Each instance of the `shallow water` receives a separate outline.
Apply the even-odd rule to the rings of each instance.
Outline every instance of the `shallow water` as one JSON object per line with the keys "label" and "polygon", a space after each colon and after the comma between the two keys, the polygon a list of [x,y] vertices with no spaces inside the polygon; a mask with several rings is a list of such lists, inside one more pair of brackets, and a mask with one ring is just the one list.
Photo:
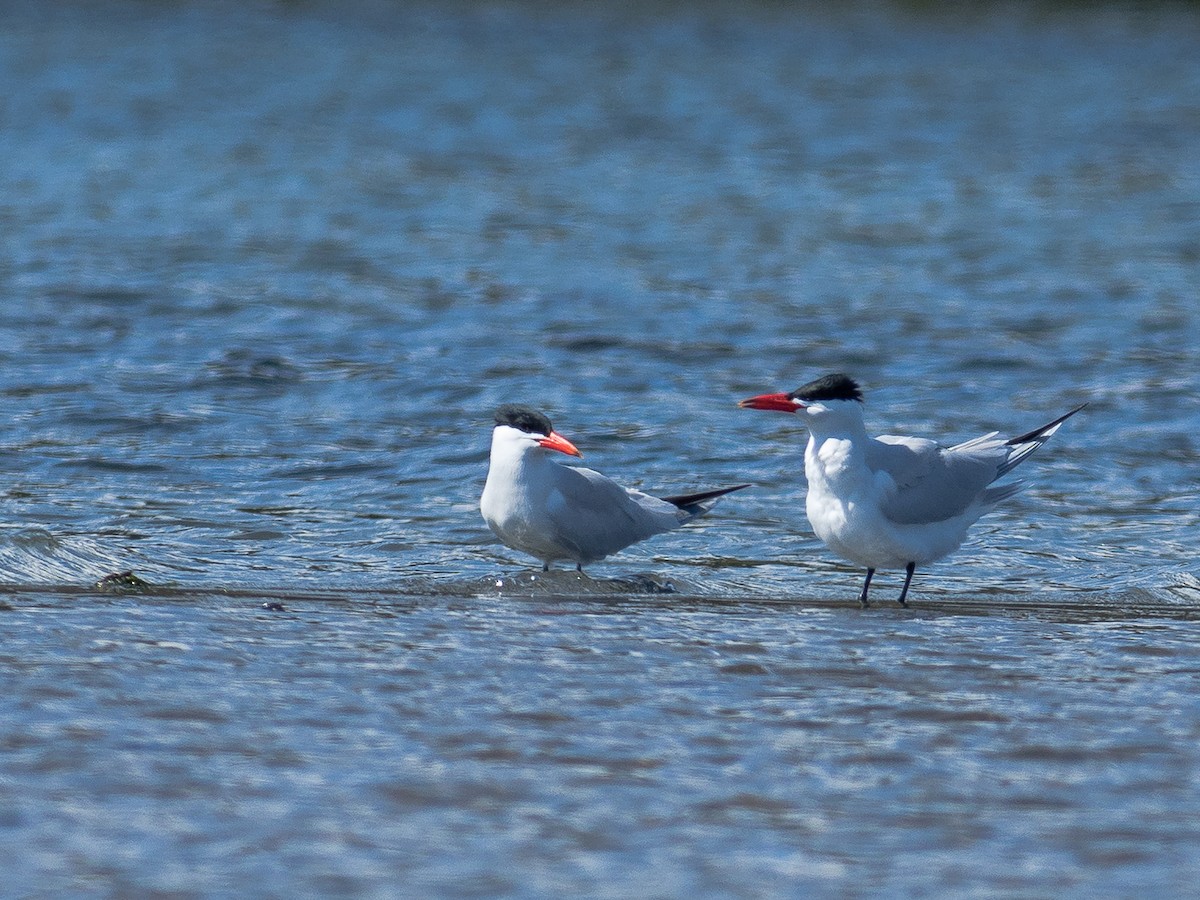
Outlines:
{"label": "shallow water", "polygon": [[[451,6],[311,5],[7,5],[0,43],[0,137],[0,392],[6,407],[0,540],[0,852],[13,894],[395,894],[913,895],[1180,894],[1197,879],[1196,533],[1200,226],[1200,69],[1194,61],[1200,14],[1189,6],[1011,7],[948,15],[917,5]],[[869,426],[959,441],[989,430],[1024,431],[1085,400],[1091,404],[1023,469],[1026,492],[983,521],[960,553],[918,575],[909,612],[888,603],[901,578],[881,572],[875,609],[854,608],[860,576],[822,549],[803,520],[802,434],[788,418],[737,410],[738,398],[795,386],[832,369],[853,372],[867,388]],[[669,493],[750,480],[701,524],[632,549],[588,572],[542,574],[492,540],[477,515],[493,407],[509,400],[541,406],[596,467],[628,484]],[[123,593],[88,587],[105,574],[132,570],[156,588]]]}

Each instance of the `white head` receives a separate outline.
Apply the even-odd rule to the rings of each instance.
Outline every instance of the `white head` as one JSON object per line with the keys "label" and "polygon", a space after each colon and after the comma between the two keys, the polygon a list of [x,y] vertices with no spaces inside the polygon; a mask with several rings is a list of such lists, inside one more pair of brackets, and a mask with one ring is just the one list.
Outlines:
{"label": "white head", "polygon": [[514,404],[505,404],[496,409],[492,453],[504,452],[519,456],[531,453],[543,456],[552,451],[558,452],[582,458],[582,453],[568,440],[555,432],[549,419],[544,415],[530,408]]}

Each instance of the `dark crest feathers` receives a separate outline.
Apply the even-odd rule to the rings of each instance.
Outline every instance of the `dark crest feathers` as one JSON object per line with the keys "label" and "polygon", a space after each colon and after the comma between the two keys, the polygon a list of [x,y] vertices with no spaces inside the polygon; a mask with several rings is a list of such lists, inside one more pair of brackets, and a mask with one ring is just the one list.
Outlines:
{"label": "dark crest feathers", "polygon": [[495,422],[497,426],[504,425],[513,427],[530,434],[550,435],[553,429],[550,420],[545,415],[525,406],[514,404],[504,404],[497,408],[495,415]]}
{"label": "dark crest feathers", "polygon": [[858,384],[851,378],[844,374],[837,373],[824,376],[800,387],[789,394],[789,398],[804,401],[843,400],[863,401],[863,396]]}

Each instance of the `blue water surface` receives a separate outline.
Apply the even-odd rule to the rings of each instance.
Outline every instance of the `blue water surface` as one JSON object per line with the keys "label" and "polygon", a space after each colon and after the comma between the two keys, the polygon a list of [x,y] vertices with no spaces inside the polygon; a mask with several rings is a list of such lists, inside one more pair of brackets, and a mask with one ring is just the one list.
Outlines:
{"label": "blue water surface", "polygon": [[[0,382],[6,420],[0,443],[0,858],[10,896],[914,896],[1179,895],[1196,883],[1200,772],[1196,660],[1200,284],[1200,12],[1188,4],[751,4],[718,3],[3,3],[0,20]],[[803,517],[803,431],[793,419],[736,409],[738,398],[793,387],[832,370],[850,372],[865,386],[868,428],[957,442],[995,429],[1013,435],[1089,403],[1022,471],[1026,490],[980,523],[961,552],[917,575],[910,613],[888,606],[898,573],[879,573],[877,609],[854,607],[861,575],[822,548]],[[495,405],[534,404],[606,474],[653,493],[752,482],[701,523],[630,549],[587,573],[550,573],[495,542],[477,514]],[[130,570],[153,588],[121,594],[90,587],[106,574]]]}

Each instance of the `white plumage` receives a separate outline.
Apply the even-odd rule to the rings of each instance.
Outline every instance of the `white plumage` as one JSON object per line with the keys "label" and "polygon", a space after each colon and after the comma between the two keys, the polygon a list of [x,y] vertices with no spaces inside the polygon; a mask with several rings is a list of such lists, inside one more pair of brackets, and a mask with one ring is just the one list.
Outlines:
{"label": "white plumage", "polygon": [[945,449],[926,439],[888,435],[872,438],[865,433],[860,387],[845,375],[828,375],[787,394],[765,394],[740,402],[742,407],[804,414],[810,435],[805,454],[805,473],[808,483],[806,511],[814,532],[834,553],[868,569],[860,600],[865,607],[872,575],[878,568],[904,568],[907,576],[899,601],[903,606],[915,567],[938,560],[960,547],[974,521],[1020,490],[1021,482],[992,486],[1050,438],[1081,406],[1047,424],[1016,438],[1004,439],[994,432]]}
{"label": "white plumage", "polygon": [[571,560],[579,567],[598,561],[648,537],[675,529],[708,512],[718,498],[745,485],[662,499],[621,486],[592,469],[560,465],[551,458],[553,451],[581,457],[574,445],[555,432],[546,416],[525,407],[507,405],[498,408],[492,442],[488,474],[480,505],[482,516],[496,536],[506,545],[539,559],[547,570],[554,561]]}

